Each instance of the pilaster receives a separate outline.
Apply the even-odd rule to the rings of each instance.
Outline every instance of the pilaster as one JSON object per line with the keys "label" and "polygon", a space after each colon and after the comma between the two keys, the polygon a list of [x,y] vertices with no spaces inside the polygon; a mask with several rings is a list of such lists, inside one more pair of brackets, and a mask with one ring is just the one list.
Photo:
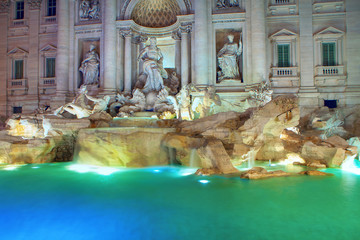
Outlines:
{"label": "pilaster", "polygon": [[265,40],[266,36],[265,17],[265,0],[251,0],[251,11],[250,15],[251,29],[251,45],[252,53],[251,51],[252,59],[251,57],[252,73],[252,79],[251,83],[254,84],[259,83],[267,79],[266,75],[266,71],[267,67],[266,64],[266,45]]}
{"label": "pilaster", "polygon": [[303,0],[299,2],[299,15],[300,23],[299,21],[300,35],[300,81],[299,98],[299,102],[300,106],[310,106],[308,105],[317,106],[319,101],[318,97],[319,94],[314,84],[314,57],[313,34],[312,4],[312,0]]}
{"label": "pilaster", "polygon": [[175,70],[177,75],[180,76],[181,74],[181,38],[178,31],[174,31],[172,34],[172,37],[175,41]]}
{"label": "pilaster", "polygon": [[7,46],[8,38],[7,40],[8,32],[8,20],[9,6],[10,2],[6,0],[0,0],[0,35],[0,116],[8,117],[7,116],[7,74]]}
{"label": "pilaster", "polygon": [[70,55],[69,46],[69,37],[70,33],[69,16],[69,0],[63,0],[61,1],[57,1],[57,19],[58,23],[57,40],[57,45],[56,68],[56,95],[52,102],[52,107],[53,109],[59,106],[64,104],[66,99],[66,95],[68,94],[69,87],[69,83],[68,79],[69,75],[69,53]]}
{"label": "pilaster", "polygon": [[132,38],[133,34],[131,30],[124,30],[123,29],[122,34],[125,39],[124,48],[124,57],[125,55],[124,64],[124,91],[128,93],[131,93],[132,87],[132,78],[131,80],[132,72]]}
{"label": "pilaster", "polygon": [[28,69],[27,73],[28,81],[28,100],[37,100],[38,91],[39,71],[39,38],[40,18],[40,14],[41,0],[28,0],[29,10],[30,11],[29,16],[29,59],[28,57],[29,64],[27,64]]}

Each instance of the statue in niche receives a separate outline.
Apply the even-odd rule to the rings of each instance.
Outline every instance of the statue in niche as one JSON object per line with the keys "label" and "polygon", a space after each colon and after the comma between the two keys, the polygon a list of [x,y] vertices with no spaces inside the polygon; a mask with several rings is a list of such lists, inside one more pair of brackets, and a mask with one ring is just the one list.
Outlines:
{"label": "statue in niche", "polygon": [[82,0],[80,4],[79,15],[81,20],[96,20],[100,18],[100,5],[99,0]]}
{"label": "statue in niche", "polygon": [[160,49],[157,46],[157,41],[155,37],[150,37],[150,45],[146,46],[140,53],[138,57],[138,61],[144,61],[142,69],[142,72],[139,77],[139,82],[144,82],[144,86],[142,90],[145,94],[152,91],[159,91],[164,88],[164,79],[168,79],[168,75],[163,66],[163,56]]}
{"label": "statue in niche", "polygon": [[239,7],[239,0],[217,0],[217,7],[220,8],[226,8],[235,7]]}
{"label": "statue in niche", "polygon": [[218,77],[219,81],[226,79],[241,80],[239,69],[239,57],[241,56],[242,52],[242,45],[241,38],[240,36],[239,44],[233,42],[234,40],[234,35],[228,35],[228,38],[229,42],[224,45],[217,55],[219,67],[220,67],[221,71],[218,72]]}
{"label": "statue in niche", "polygon": [[81,71],[83,75],[83,84],[86,85],[95,85],[99,83],[99,70],[100,60],[99,56],[96,52],[95,50],[96,46],[92,44],[91,43],[89,52],[85,55],[85,59],[83,60],[79,69],[80,73]]}

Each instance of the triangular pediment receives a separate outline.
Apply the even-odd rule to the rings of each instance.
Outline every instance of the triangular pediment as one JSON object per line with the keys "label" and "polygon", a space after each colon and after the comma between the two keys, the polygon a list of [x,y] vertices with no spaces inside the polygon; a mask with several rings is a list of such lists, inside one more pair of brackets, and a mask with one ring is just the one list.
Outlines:
{"label": "triangular pediment", "polygon": [[344,32],[336,28],[332,27],[329,27],[315,34],[315,36],[328,35],[343,35],[344,33]]}
{"label": "triangular pediment", "polygon": [[48,44],[39,50],[41,51],[39,52],[56,52],[57,50],[58,49],[54,46],[50,44]]}
{"label": "triangular pediment", "polygon": [[283,29],[279,31],[270,36],[270,39],[287,38],[294,38],[298,35],[297,34],[291,31],[286,29]]}
{"label": "triangular pediment", "polygon": [[6,53],[9,55],[20,54],[27,55],[28,53],[27,51],[21,48],[17,47],[14,48]]}

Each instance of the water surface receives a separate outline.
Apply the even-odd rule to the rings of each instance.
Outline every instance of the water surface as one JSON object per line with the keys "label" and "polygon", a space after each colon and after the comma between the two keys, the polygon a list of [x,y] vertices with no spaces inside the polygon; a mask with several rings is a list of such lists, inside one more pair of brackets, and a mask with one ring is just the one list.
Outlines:
{"label": "water surface", "polygon": [[308,176],[277,178],[253,181],[244,180],[237,177],[227,178],[217,176],[205,177],[192,175],[194,169],[174,167],[164,167],[126,170],[122,169],[88,169],[78,165],[59,163],[56,164],[27,165],[11,170],[0,167],[0,239],[68,239],[154,239],[158,240],[193,239],[348,239],[358,239],[358,229],[360,222],[360,176],[337,169],[325,170],[336,175],[332,177],[314,177]]}

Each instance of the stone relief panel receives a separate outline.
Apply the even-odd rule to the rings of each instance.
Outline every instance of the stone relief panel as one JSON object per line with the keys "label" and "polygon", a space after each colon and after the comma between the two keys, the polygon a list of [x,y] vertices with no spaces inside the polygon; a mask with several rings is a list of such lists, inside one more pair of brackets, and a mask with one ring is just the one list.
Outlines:
{"label": "stone relief panel", "polygon": [[243,50],[242,37],[242,33],[240,30],[228,29],[222,30],[217,30],[216,35],[216,40],[217,74],[217,78],[216,76],[217,83],[230,80],[243,82],[242,73],[242,54]]}
{"label": "stone relief panel", "polygon": [[100,1],[98,0],[81,0],[79,3],[79,17],[80,21],[99,20],[101,19],[101,8]]}
{"label": "stone relief panel", "polygon": [[242,0],[217,0],[216,5],[217,8],[227,8],[240,7],[240,1]]}
{"label": "stone relief panel", "polygon": [[40,9],[42,0],[29,0],[27,1],[30,9],[33,10],[38,10]]}
{"label": "stone relief panel", "polygon": [[9,12],[10,2],[9,0],[0,0],[0,13],[7,13]]}

